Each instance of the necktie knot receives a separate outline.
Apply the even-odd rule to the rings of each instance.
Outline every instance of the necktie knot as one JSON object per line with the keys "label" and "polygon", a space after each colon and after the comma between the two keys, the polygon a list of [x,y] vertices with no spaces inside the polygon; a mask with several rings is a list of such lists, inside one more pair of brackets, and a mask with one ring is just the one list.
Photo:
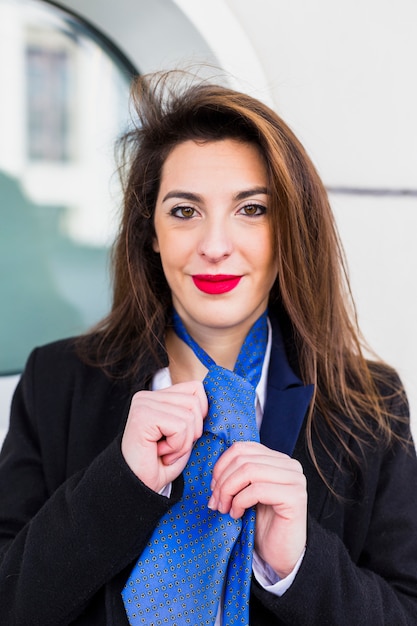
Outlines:
{"label": "necktie knot", "polygon": [[210,408],[209,413],[204,423],[204,431],[210,432],[224,439],[228,445],[240,440],[258,440],[258,433],[255,419],[241,419],[242,413],[247,416],[249,408],[255,407],[256,393],[255,389],[250,382],[233,372],[224,368],[214,365],[209,370],[203,382]]}

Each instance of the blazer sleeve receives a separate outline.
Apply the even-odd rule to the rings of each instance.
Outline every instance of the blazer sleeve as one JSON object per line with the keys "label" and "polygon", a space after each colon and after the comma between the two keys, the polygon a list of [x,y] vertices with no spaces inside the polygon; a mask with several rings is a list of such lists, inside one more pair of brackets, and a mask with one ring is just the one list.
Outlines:
{"label": "blazer sleeve", "polygon": [[[123,459],[120,447],[120,436],[116,436],[87,466],[67,478],[51,492],[45,470],[46,464],[40,433],[40,424],[42,417],[38,415],[36,379],[36,352],[30,359],[14,396],[9,430],[0,457],[0,608],[1,622],[9,625],[56,626],[69,624],[80,614],[98,590],[136,559],[157,522],[176,498],[176,493],[169,499],[154,493],[136,478]],[[65,466],[66,447],[57,442],[55,454],[61,465]],[[59,414],[43,416],[47,420],[61,420],[63,429],[66,425]]]}
{"label": "blazer sleeve", "polygon": [[[406,402],[398,400],[393,410],[404,418],[400,434],[410,441],[409,445],[398,442],[383,450],[367,449],[369,461],[364,470],[364,488],[360,506],[353,508],[354,514],[339,517],[343,521],[334,527],[324,514],[320,520],[309,517],[307,547],[303,562],[291,587],[280,599],[273,596],[254,583],[254,624],[290,624],[294,626],[325,625],[350,626],[354,624],[370,626],[411,626],[417,624],[417,465],[414,445],[412,444]],[[349,508],[346,502],[341,508]]]}

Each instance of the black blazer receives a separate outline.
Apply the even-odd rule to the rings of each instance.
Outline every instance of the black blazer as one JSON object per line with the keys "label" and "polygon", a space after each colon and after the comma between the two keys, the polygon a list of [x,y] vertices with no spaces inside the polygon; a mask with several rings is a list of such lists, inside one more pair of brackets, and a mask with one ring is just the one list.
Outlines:
{"label": "black blazer", "polygon": [[[74,352],[72,341],[64,341],[33,351],[14,397],[9,431],[0,458],[0,622],[8,626],[127,625],[120,593],[134,563],[160,517],[182,494],[182,478],[176,479],[170,500],[153,492],[135,477],[121,455],[120,443],[133,389],[126,383],[108,380],[100,370],[82,364]],[[396,443],[388,450],[374,443],[366,452],[362,473],[347,466],[340,455],[342,468],[331,462],[317,439],[315,443],[320,465],[341,499],[335,498],[322,482],[308,454],[303,424],[293,454],[302,463],[307,479],[309,498],[308,543],[303,563],[290,589],[280,599],[263,590],[253,578],[250,605],[252,625],[379,626],[417,625],[417,463],[413,445],[408,451]],[[312,392],[310,387],[303,387],[284,359],[281,339],[274,333],[262,434],[263,443],[282,450],[293,445],[281,437],[280,420],[305,413]],[[150,370],[139,375],[135,391],[149,384]],[[397,399],[393,410],[406,417],[407,407]],[[333,445],[323,428],[324,443]],[[410,429],[405,422],[402,434],[407,435]],[[346,444],[356,449],[353,439]]]}

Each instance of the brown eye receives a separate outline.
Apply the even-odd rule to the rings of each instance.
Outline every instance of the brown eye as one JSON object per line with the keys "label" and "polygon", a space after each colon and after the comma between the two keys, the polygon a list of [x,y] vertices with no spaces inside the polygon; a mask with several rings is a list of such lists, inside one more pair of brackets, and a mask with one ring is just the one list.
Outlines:
{"label": "brown eye", "polygon": [[245,215],[250,216],[254,216],[263,215],[266,211],[266,207],[262,205],[258,204],[252,204],[252,203],[244,206],[241,210],[241,212]]}
{"label": "brown eye", "polygon": [[195,213],[195,209],[191,207],[187,206],[179,206],[181,207],[176,207],[171,210],[171,214],[176,217],[183,219],[188,219],[194,217]]}
{"label": "brown eye", "polygon": [[190,207],[182,207],[179,209],[182,216],[186,218],[192,217],[194,214],[194,209],[193,209]]}

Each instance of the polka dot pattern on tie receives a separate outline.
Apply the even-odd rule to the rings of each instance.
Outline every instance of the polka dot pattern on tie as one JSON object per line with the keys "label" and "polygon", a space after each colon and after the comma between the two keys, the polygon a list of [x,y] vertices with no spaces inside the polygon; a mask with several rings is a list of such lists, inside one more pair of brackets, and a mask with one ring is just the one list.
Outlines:
{"label": "polka dot pattern on tie", "polygon": [[240,520],[233,520],[229,515],[210,510],[207,506],[211,493],[210,486],[213,467],[222,453],[235,441],[259,441],[255,415],[255,390],[260,378],[267,339],[267,320],[266,313],[258,319],[245,340],[233,372],[218,366],[213,361],[188,334],[178,315],[174,311],[174,328],[177,333],[193,350],[208,369],[208,373],[203,382],[209,403],[209,412],[204,422],[204,432],[194,447],[184,473],[184,491],[182,499],[163,516],[134,568],[122,594],[130,625],[151,624],[156,626],[168,624],[214,625],[220,600],[224,590],[223,625],[249,624],[249,598],[254,540],[255,514],[254,509],[248,509]]}

